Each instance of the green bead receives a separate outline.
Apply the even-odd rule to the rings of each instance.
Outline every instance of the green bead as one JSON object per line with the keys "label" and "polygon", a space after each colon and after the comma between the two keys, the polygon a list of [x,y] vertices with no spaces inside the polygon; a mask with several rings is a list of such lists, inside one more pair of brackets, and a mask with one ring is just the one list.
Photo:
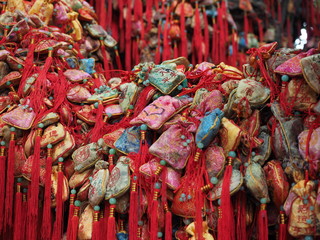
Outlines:
{"label": "green bead", "polygon": [[52,144],[48,144],[47,147],[48,149],[52,149],[53,145]]}
{"label": "green bead", "polygon": [[154,184],[154,188],[156,189],[160,189],[161,187],[161,183],[157,182]]}
{"label": "green bead", "polygon": [[313,237],[311,236],[305,236],[305,238],[303,239],[308,240],[313,240]]}
{"label": "green bead", "polygon": [[165,166],[167,162],[165,160],[161,160],[160,163],[160,165]]}
{"label": "green bead", "polygon": [[310,206],[310,209],[309,207],[310,211],[314,211],[315,207],[314,206]]}
{"label": "green bead", "polygon": [[12,30],[17,31],[19,31],[19,29],[20,28],[16,27]]}
{"label": "green bead", "polygon": [[85,79],[84,78],[83,83],[87,83],[87,81],[89,80]]}
{"label": "green bead", "polygon": [[252,158],[253,157],[257,154],[253,151],[252,153],[251,153]]}
{"label": "green bead", "polygon": [[48,47],[48,51],[52,51],[53,49],[53,47]]}
{"label": "green bead", "polygon": [[94,206],[94,211],[100,211],[100,207],[97,205],[98,206]]}
{"label": "green bead", "polygon": [[129,109],[132,110],[134,109],[134,106],[133,105],[129,105]]}
{"label": "green bead", "polygon": [[311,219],[307,219],[306,222],[308,224],[312,224],[312,220]]}
{"label": "green bead", "polygon": [[148,128],[146,124],[142,124],[140,127],[140,128],[142,131],[146,131]]}
{"label": "green bead", "polygon": [[77,199],[74,203],[74,204],[76,207],[80,207],[81,206],[81,202],[78,200]]}
{"label": "green bead", "polygon": [[99,40],[103,40],[104,38],[103,37],[99,37]]}
{"label": "green bead", "polygon": [[23,193],[27,193],[28,191],[27,187],[26,189],[25,187],[23,190]]}
{"label": "green bead", "polygon": [[200,142],[201,143],[197,143],[197,147],[200,149],[203,149],[204,148],[204,144]]}
{"label": "green bead", "polygon": [[6,143],[3,141],[1,141],[0,144],[1,146],[5,146]]}
{"label": "green bead", "polygon": [[69,45],[68,47],[70,50],[73,49],[73,45]]}
{"label": "green bead", "polygon": [[236,157],[236,153],[234,151],[230,151],[228,154],[229,157],[235,158]]}
{"label": "green bead", "polygon": [[18,69],[22,69],[24,67],[20,64],[17,65]]}
{"label": "green bead", "polygon": [[143,226],[143,221],[139,220],[141,221],[138,221],[138,225],[141,226]]}
{"label": "green bead", "polygon": [[261,204],[266,204],[267,203],[267,199],[265,198],[261,198],[260,201]]}
{"label": "green bead", "polygon": [[162,238],[163,237],[163,233],[162,232],[158,232],[157,235],[158,238]]}
{"label": "green bead", "polygon": [[281,75],[281,80],[284,82],[288,82],[289,80],[289,76],[287,75],[283,75],[282,77]]}
{"label": "green bead", "polygon": [[210,180],[211,183],[215,185],[216,184],[218,183],[218,179],[216,177],[212,177]]}
{"label": "green bead", "polygon": [[44,126],[44,124],[43,123],[39,123],[38,126],[39,128],[43,128]]}
{"label": "green bead", "polygon": [[109,150],[109,154],[114,155],[116,152],[116,150],[112,148]]}
{"label": "green bead", "polygon": [[58,162],[63,162],[64,160],[64,158],[60,157],[58,158]]}
{"label": "green bead", "polygon": [[9,81],[7,82],[6,83],[7,86],[11,85],[11,81]]}
{"label": "green bead", "polygon": [[219,200],[217,202],[220,207],[221,204],[221,199],[217,199]]}
{"label": "green bead", "polygon": [[10,130],[11,132],[15,132],[16,131],[15,127],[11,127]]}
{"label": "green bead", "polygon": [[184,147],[188,146],[188,143],[187,142],[183,142],[182,144]]}
{"label": "green bead", "polygon": [[109,202],[111,205],[115,205],[117,201],[115,198],[111,198],[110,197]]}
{"label": "green bead", "polygon": [[185,139],[187,137],[185,135],[181,135],[180,137],[181,139]]}
{"label": "green bead", "polygon": [[21,183],[22,182],[22,178],[19,177],[17,180],[18,183]]}
{"label": "green bead", "polygon": [[97,102],[95,102],[94,105],[95,108],[97,109],[99,105],[99,103]]}
{"label": "green bead", "polygon": [[71,194],[75,195],[76,194],[76,190],[74,189],[72,189],[71,192]]}

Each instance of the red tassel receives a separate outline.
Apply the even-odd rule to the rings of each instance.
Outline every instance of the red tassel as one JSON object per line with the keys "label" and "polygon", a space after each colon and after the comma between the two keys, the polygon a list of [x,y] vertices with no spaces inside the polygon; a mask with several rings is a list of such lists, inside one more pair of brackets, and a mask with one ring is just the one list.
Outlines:
{"label": "red tassel", "polygon": [[230,186],[232,171],[232,157],[228,156],[228,164],[226,167],[223,179],[221,198],[221,208],[222,214],[221,225],[222,223],[221,230],[222,232],[218,233],[218,234],[223,236],[223,239],[228,240],[234,239],[233,238],[234,230],[232,205],[230,195]]}
{"label": "red tassel", "polygon": [[100,40],[100,47],[103,59],[103,63],[104,67],[105,75],[106,80],[109,80],[110,76],[109,75],[109,69],[110,71],[109,65],[109,61],[105,47],[103,40]]}
{"label": "red tassel", "polygon": [[31,107],[32,107],[36,114],[39,114],[42,110],[43,112],[44,102],[44,98],[47,94],[47,75],[48,71],[52,64],[53,59],[52,56],[52,50],[50,50],[47,58],[36,80],[34,85],[34,89],[31,93],[29,97],[31,102],[30,103]]}
{"label": "red tassel", "polygon": [[268,221],[266,207],[266,202],[263,202],[264,199],[261,199],[261,203],[260,208],[258,219],[258,240],[268,240]]}
{"label": "red tassel", "polygon": [[52,146],[48,144],[47,149],[47,156],[46,163],[45,182],[43,210],[42,220],[41,235],[41,239],[46,240],[50,240],[51,238],[51,231],[52,233],[51,226],[51,218],[52,220],[51,213],[51,183],[52,163]]}
{"label": "red tassel", "polygon": [[151,1],[146,1],[146,13],[147,27],[146,31],[149,31],[151,29],[152,25],[152,1],[150,0]]}
{"label": "red tassel", "polygon": [[[124,24],[124,20],[123,11],[124,5],[123,0],[118,0],[119,12],[119,29],[124,29],[123,22]],[[120,42],[119,40],[120,51],[121,53],[124,49],[124,31],[120,31]],[[123,68],[118,68],[121,69]]]}
{"label": "red tassel", "polygon": [[58,179],[57,184],[56,203],[56,219],[54,224],[53,239],[54,240],[59,240],[62,238],[63,230],[63,201],[62,197],[64,184],[63,183],[63,177],[64,177],[62,169],[63,165],[63,158],[59,158],[58,167]]}
{"label": "red tassel", "polygon": [[14,185],[14,177],[15,157],[15,138],[14,140],[15,134],[15,129],[13,128],[11,129],[10,138],[8,153],[7,173],[6,180],[5,204],[4,215],[4,229],[6,233],[6,230],[10,230],[12,227],[13,221],[12,223],[13,205]]}
{"label": "red tassel", "polygon": [[101,131],[103,127],[104,123],[103,118],[103,113],[104,109],[103,104],[102,102],[97,102],[99,103],[95,103],[95,105],[98,104],[98,107],[96,117],[96,121],[95,125],[91,131],[89,132],[88,136],[91,137],[91,142],[97,142],[98,140],[102,135],[102,131]]}
{"label": "red tassel", "polygon": [[115,218],[114,213],[116,200],[113,198],[112,197],[109,201],[110,205],[110,209],[108,221],[108,227],[107,238],[105,239],[112,240],[116,240],[116,229]]}
{"label": "red tassel", "polygon": [[156,64],[160,64],[161,58],[161,54],[160,50],[161,46],[161,37],[160,39],[161,33],[161,19],[158,24],[157,43],[157,47],[155,55],[155,62]]}
{"label": "red tassel", "polygon": [[167,204],[165,204],[165,212],[166,210],[165,219],[165,240],[172,240],[172,215],[168,208]]}
{"label": "red tassel", "polygon": [[97,9],[98,10],[99,22],[101,26],[105,29],[106,29],[107,25],[107,15],[105,3],[105,0],[99,0],[99,7],[95,9]]}
{"label": "red tassel", "polygon": [[[2,171],[0,174],[0,219],[4,219],[5,195],[5,174],[6,164],[5,149],[5,142],[2,141],[1,143],[0,152],[0,170]],[[2,232],[4,225],[4,221],[0,221],[0,236]]]}
{"label": "red tassel", "polygon": [[163,36],[163,48],[162,57],[162,61],[168,60],[170,57],[170,48],[168,38],[168,34],[169,26],[168,28],[169,20],[169,12],[170,8],[168,5],[166,12],[166,21],[164,25]]}
{"label": "red tassel", "polygon": [[202,62],[203,60],[202,41],[203,43],[202,35],[200,19],[200,16],[198,4],[196,1],[195,16],[195,20],[194,35],[194,44],[197,55],[197,62]]}
{"label": "red tassel", "polygon": [[92,233],[92,240],[99,240],[100,238],[100,229],[99,214],[100,208],[99,206],[95,206],[94,209],[95,209],[94,214],[93,226]]}
{"label": "red tassel", "polygon": [[136,181],[137,176],[133,175],[133,179],[131,185],[130,199],[129,212],[129,240],[136,240],[139,238],[137,237],[138,231],[138,202],[137,183],[137,179]]}
{"label": "red tassel", "polygon": [[218,240],[224,240],[222,232],[223,231],[222,228],[222,213],[221,206],[219,206],[218,209],[218,229],[217,233],[218,237]]}
{"label": "red tassel", "polygon": [[262,20],[258,18],[257,21],[258,25],[259,37],[259,41],[262,42],[263,42],[264,38],[263,40],[263,27]]}
{"label": "red tassel", "polygon": [[75,204],[73,216],[71,222],[71,230],[67,236],[67,240],[77,240],[78,230],[79,220],[79,216],[78,216],[81,203],[81,202],[77,200],[76,202],[75,200]]}
{"label": "red tassel", "polygon": [[32,172],[30,188],[30,192],[28,204],[27,227],[27,238],[25,239],[30,240],[37,239],[38,220],[39,200],[39,191],[40,169],[40,143],[42,130],[43,129],[39,128],[36,131],[36,135],[34,148],[33,159],[32,168]]}
{"label": "red tassel", "polygon": [[155,188],[157,187],[156,184],[158,183],[155,183],[155,186],[153,198],[151,205],[150,218],[150,239],[152,240],[156,240],[158,239],[157,235],[158,231],[158,199],[159,189]]}
{"label": "red tassel", "polygon": [[17,191],[15,197],[15,207],[14,226],[14,240],[21,240],[23,239],[22,230],[21,225],[22,227],[22,198],[21,187],[21,183],[22,179],[20,177],[18,180],[17,187]]}
{"label": "red tassel", "polygon": [[119,53],[117,48],[115,47],[116,62],[117,66],[118,69],[122,69],[121,59],[120,58]]}
{"label": "red tassel", "polygon": [[210,47],[209,42],[209,35],[208,20],[206,12],[204,7],[203,6],[203,11],[204,27],[204,38],[205,48],[205,52],[204,61],[208,61],[209,55],[209,51]]}
{"label": "red tassel", "polygon": [[248,33],[249,29],[248,20],[247,13],[248,12],[244,11],[244,34],[245,44],[248,45]]}
{"label": "red tassel", "polygon": [[[132,24],[131,17],[132,15],[131,4],[128,4],[127,9],[126,23],[125,38],[125,64],[126,70],[131,70],[131,36]],[[148,0],[147,2],[149,2]]]}
{"label": "red tassel", "polygon": [[286,240],[287,238],[287,226],[285,222],[285,215],[284,211],[280,211],[280,219],[279,234],[278,233],[279,237],[278,240]]}
{"label": "red tassel", "polygon": [[134,114],[133,116],[135,117],[139,114],[141,113],[141,112],[147,105],[150,101],[152,97],[155,93],[156,91],[154,87],[150,85],[144,88],[139,95],[138,100],[136,102]]}
{"label": "red tassel", "polygon": [[237,215],[236,231],[236,235],[238,240],[247,240],[246,225],[246,194],[245,192],[241,190],[238,194],[236,201]]}
{"label": "red tassel", "polygon": [[28,189],[26,188],[23,189],[22,202],[22,207],[23,211],[21,211],[21,236],[26,236],[26,229],[27,213],[28,208],[27,195]]}
{"label": "red tassel", "polygon": [[74,202],[76,195],[76,190],[74,189],[71,190],[70,199],[69,212],[68,217],[68,221],[67,236],[70,235],[70,232],[72,228],[72,219],[74,211],[75,205],[74,206]]}
{"label": "red tassel", "polygon": [[174,41],[174,58],[178,58],[179,56],[178,52],[177,43],[178,42]]}
{"label": "red tassel", "polygon": [[105,235],[103,235],[101,236],[101,239],[104,239],[106,235],[107,236],[108,229],[107,225],[108,227],[108,217],[110,210],[110,205],[108,201],[105,201],[105,206],[103,215],[104,215],[102,226],[100,233]]}
{"label": "red tassel", "polygon": [[108,12],[107,16],[104,17],[107,18],[106,28],[107,30],[111,30],[112,18],[113,9],[112,4],[113,1],[112,0],[108,0]]}
{"label": "red tassel", "polygon": [[183,0],[181,4],[180,20],[180,24],[181,40],[181,56],[186,57],[187,57],[187,37],[185,27],[185,13],[184,4],[185,0]]}

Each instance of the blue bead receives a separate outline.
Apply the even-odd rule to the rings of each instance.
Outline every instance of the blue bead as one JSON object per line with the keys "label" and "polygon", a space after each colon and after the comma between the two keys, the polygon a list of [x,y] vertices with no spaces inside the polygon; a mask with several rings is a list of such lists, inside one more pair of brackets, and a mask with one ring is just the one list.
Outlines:
{"label": "blue bead", "polygon": [[157,235],[158,238],[162,238],[163,237],[163,233],[162,232],[158,232]]}
{"label": "blue bead", "polygon": [[312,220],[311,219],[307,219],[306,222],[308,224],[312,224]]}
{"label": "blue bead", "polygon": [[266,204],[267,203],[267,199],[265,198],[261,198],[260,201],[261,204]]}
{"label": "blue bead", "polygon": [[187,148],[188,144],[187,142],[183,142],[182,144],[185,148],[186,146]]}
{"label": "blue bead", "polygon": [[221,199],[218,199],[218,205],[221,205]]}
{"label": "blue bead", "polygon": [[94,211],[100,211],[100,207],[97,205],[98,206],[94,206]]}
{"label": "blue bead", "polygon": [[140,128],[142,131],[146,131],[148,128],[146,124],[142,124],[140,127]]}
{"label": "blue bead", "polygon": [[22,178],[18,178],[17,181],[19,183],[23,182],[22,181]]}
{"label": "blue bead", "polygon": [[216,177],[212,177],[210,180],[211,183],[215,185],[216,184],[218,183],[218,179]]}
{"label": "blue bead", "polygon": [[311,236],[305,236],[305,238],[303,239],[308,240],[313,240],[313,237]]}
{"label": "blue bead", "polygon": [[138,225],[141,226],[143,226],[143,221],[139,220],[141,221],[138,221]]}
{"label": "blue bead", "polygon": [[185,192],[184,194],[183,192],[181,195],[181,198],[185,198],[186,196]]}
{"label": "blue bead", "polygon": [[188,200],[192,199],[192,197],[193,196],[189,195],[187,197]]}
{"label": "blue bead", "polygon": [[117,202],[115,198],[110,198],[109,201],[109,203],[113,205],[117,203],[115,202]]}
{"label": "blue bead", "polygon": [[59,162],[63,162],[64,160],[64,158],[60,157],[58,159]]}
{"label": "blue bead", "polygon": [[192,140],[188,139],[186,141],[188,144],[192,142],[190,141]]}
{"label": "blue bead", "polygon": [[228,154],[229,157],[235,158],[236,156],[236,152],[232,151],[231,150]]}
{"label": "blue bead", "polygon": [[116,150],[112,148],[109,150],[109,154],[114,155],[116,152]]}
{"label": "blue bead", "polygon": [[5,142],[3,141],[1,141],[0,144],[1,146],[5,146]]}
{"label": "blue bead", "polygon": [[204,144],[202,143],[197,143],[197,147],[200,149],[204,148]]}
{"label": "blue bead", "polygon": [[137,176],[134,176],[133,179],[134,180],[136,181],[138,178]]}
{"label": "blue bead", "polygon": [[38,126],[39,128],[43,128],[44,126],[44,124],[43,123],[39,123]]}
{"label": "blue bead", "polygon": [[187,137],[185,135],[181,135],[180,137],[181,139],[185,139]]}
{"label": "blue bead", "polygon": [[253,151],[252,153],[251,153],[252,158],[253,157],[257,154]]}
{"label": "blue bead", "polygon": [[161,183],[157,182],[154,184],[154,188],[156,189],[160,189],[161,187]]}
{"label": "blue bead", "polygon": [[48,144],[47,147],[47,148],[52,149],[53,145],[52,147],[52,144]]}
{"label": "blue bead", "polygon": [[10,130],[11,132],[15,132],[16,131],[15,127],[11,127]]}
{"label": "blue bead", "polygon": [[74,203],[74,204],[76,207],[80,207],[81,203],[79,200],[76,200]]}
{"label": "blue bead", "polygon": [[165,160],[161,160],[160,163],[160,165],[165,166],[166,165],[166,161]]}
{"label": "blue bead", "polygon": [[304,204],[308,204],[309,203],[308,199],[304,199],[303,202]]}
{"label": "blue bead", "polygon": [[310,211],[314,211],[315,207],[314,206],[310,206],[310,209],[309,207]]}
{"label": "blue bead", "polygon": [[287,75],[283,75],[282,77],[281,75],[281,80],[285,82],[288,82],[289,80],[289,76]]}
{"label": "blue bead", "polygon": [[183,198],[180,197],[179,200],[181,202],[185,201],[183,199]]}
{"label": "blue bead", "polygon": [[74,189],[72,189],[71,192],[71,194],[76,194],[76,190]]}

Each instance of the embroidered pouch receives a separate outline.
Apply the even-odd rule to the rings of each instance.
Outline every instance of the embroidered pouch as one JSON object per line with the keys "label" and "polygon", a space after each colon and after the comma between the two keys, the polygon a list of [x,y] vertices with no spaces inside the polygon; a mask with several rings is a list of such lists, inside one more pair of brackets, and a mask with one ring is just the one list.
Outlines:
{"label": "embroidered pouch", "polygon": [[196,108],[206,97],[207,99],[208,94],[210,94],[210,90],[209,92],[208,90],[204,88],[202,88],[198,89],[195,93],[195,97],[194,95],[192,103],[190,107],[191,109]]}
{"label": "embroidered pouch", "polygon": [[[290,198],[287,199],[285,206],[290,206],[286,210],[287,213],[289,213],[288,230],[289,234],[296,238],[302,237],[308,235],[314,236],[315,232],[315,227],[316,217],[315,208],[316,198],[315,185],[313,181],[308,181],[305,185],[305,180],[302,180],[292,187],[289,194]],[[307,222],[308,219],[311,219],[311,222]]]}
{"label": "embroidered pouch", "polygon": [[[57,187],[58,181],[58,166],[54,166],[52,167],[51,182],[51,193],[52,191],[51,198],[51,206],[52,208],[56,206],[56,197],[58,186]],[[62,201],[64,202],[68,199],[69,195],[69,189],[68,182],[67,178],[63,175],[63,186],[62,197]]]}
{"label": "embroidered pouch", "polygon": [[11,54],[10,53],[9,51],[5,50],[0,50],[0,61],[5,61],[7,57],[7,55]]}
{"label": "embroidered pouch", "polygon": [[81,172],[74,171],[76,172],[74,172],[69,180],[69,185],[71,189],[77,188],[83,185],[88,179],[92,174],[93,173],[93,169],[88,169]]}
{"label": "embroidered pouch", "polygon": [[57,125],[51,125],[45,129],[42,135],[40,143],[41,148],[43,148],[47,146],[49,144],[55,144],[61,141],[65,138],[66,134],[66,131],[64,127],[61,123],[57,123]]}
{"label": "embroidered pouch", "polygon": [[15,162],[14,175],[17,176],[21,176],[23,172],[23,168],[27,159],[24,152],[24,148],[23,145],[19,144],[16,144],[15,147]]}
{"label": "embroidered pouch", "polygon": [[0,96],[0,115],[5,109],[6,111],[7,106],[11,104],[11,100],[9,96]]}
{"label": "embroidered pouch", "polygon": [[102,147],[98,145],[99,144],[94,142],[83,146],[82,146],[76,150],[72,153],[72,158],[75,164],[75,171],[80,172],[81,172],[89,168],[94,165],[97,161],[102,159]]}
{"label": "embroidered pouch", "polygon": [[[238,80],[243,79],[243,73],[235,67],[228,65],[224,64],[226,63],[221,62],[217,67],[217,69],[221,69],[223,75],[224,75],[229,79],[234,79]],[[216,71],[216,69],[213,70]]]}
{"label": "embroidered pouch", "polygon": [[107,32],[105,31],[103,27],[97,24],[89,24],[85,26],[87,27],[85,28],[89,31],[88,32],[92,37],[97,38],[101,38],[101,37],[103,38],[107,36]]}
{"label": "embroidered pouch", "polygon": [[249,102],[251,106],[255,106],[263,104],[269,99],[270,95],[270,90],[266,87],[261,84],[261,83],[251,79],[242,79],[244,80],[240,80],[237,88],[236,95],[238,99],[241,99],[245,97]]}
{"label": "embroidered pouch", "polygon": [[95,168],[94,173],[90,182],[89,192],[88,193],[89,203],[93,206],[99,205],[99,204],[104,198],[106,192],[106,188],[109,180],[109,176],[108,163],[102,160],[100,160],[95,164]]}
{"label": "embroidered pouch", "polygon": [[120,137],[118,138],[114,144],[115,148],[119,151],[124,154],[128,154],[132,152],[138,153],[140,148],[140,140],[141,138],[140,127],[134,126],[124,130]]}
{"label": "embroidered pouch", "polygon": [[[169,188],[173,190],[176,190],[180,185],[181,173],[177,171],[172,168],[167,166],[166,169],[166,183]],[[159,167],[161,166],[158,160],[156,159],[152,159],[152,160],[142,165],[139,170],[145,177],[145,178],[149,178],[153,176],[158,168]],[[159,180],[162,182],[163,180],[163,174],[160,174]]]}
{"label": "embroidered pouch", "polygon": [[83,105],[81,108],[76,110],[76,113],[77,117],[87,123],[87,124],[94,125],[96,121],[96,115],[97,111],[94,106],[95,105]]}
{"label": "embroidered pouch", "polygon": [[131,82],[129,83],[125,83],[120,85],[120,89],[121,93],[119,101],[119,104],[123,112],[127,112],[127,111],[129,108],[129,106],[135,103],[137,96],[139,90],[137,85],[135,83]]}
{"label": "embroidered pouch", "polygon": [[166,160],[169,165],[176,169],[182,169],[184,168],[191,153],[193,144],[194,144],[194,140],[192,134],[179,124],[172,126],[161,135],[149,148],[149,152],[153,155],[159,158],[159,159]]}
{"label": "embroidered pouch", "polygon": [[91,187],[90,181],[88,178],[85,183],[82,185],[77,194],[77,199],[83,202],[87,201],[88,200],[88,196],[90,185]]}
{"label": "embroidered pouch", "polygon": [[278,66],[275,70],[276,73],[289,75],[290,76],[294,76],[301,75],[302,73],[302,69],[300,63],[301,59],[312,55],[316,53],[316,50],[314,49],[310,49],[310,50],[306,52],[302,52],[290,59]]}
{"label": "embroidered pouch", "polygon": [[113,197],[116,198],[123,195],[130,187],[130,175],[129,164],[130,160],[128,157],[122,156],[118,159],[117,163],[110,173],[110,177],[107,185],[105,197],[105,201]]}
{"label": "embroidered pouch", "polygon": [[266,176],[267,183],[271,197],[272,201],[277,207],[279,210],[284,203],[288,195],[289,191],[289,183],[285,174],[282,168],[281,163],[280,161],[272,160],[267,163],[263,168]]}
{"label": "embroidered pouch", "polygon": [[66,158],[73,150],[75,146],[75,140],[73,136],[67,131],[64,139],[58,143],[53,147],[53,153],[52,158],[53,156],[53,162],[57,161],[59,157],[61,157]]}
{"label": "embroidered pouch", "polygon": [[218,146],[214,144],[212,144],[208,146],[204,153],[205,154],[206,168],[207,171],[210,179],[213,177],[217,177],[220,175],[224,168],[225,162],[225,157],[223,148]]}
{"label": "embroidered pouch", "polygon": [[103,41],[104,45],[110,48],[114,48],[117,44],[117,42],[112,36],[107,33],[105,39]]}
{"label": "embroidered pouch", "polygon": [[150,104],[135,118],[130,121],[130,124],[146,124],[150,128],[156,130],[160,128],[166,121],[182,110],[190,103],[192,99],[188,98],[179,100],[179,99],[171,97],[167,95],[168,96],[162,96]]}
{"label": "embroidered pouch", "polygon": [[13,71],[20,71],[21,64],[23,67],[24,65],[24,61],[17,57],[10,55],[8,55],[6,61],[6,62]]}
{"label": "embroidered pouch", "polygon": [[[233,194],[239,190],[243,183],[243,178],[242,174],[239,170],[233,169],[232,172],[231,180],[230,185],[230,194]],[[223,181],[223,178],[221,178],[217,184],[216,184],[212,190],[211,189],[207,195],[208,199],[212,201],[219,199],[221,197]]]}
{"label": "embroidered pouch", "polygon": [[204,113],[212,111],[216,109],[216,108],[221,109],[223,105],[222,102],[222,95],[220,91],[218,90],[213,90],[213,91],[206,93],[204,93],[203,100],[200,101],[199,105],[197,105],[196,109],[204,114]]}
{"label": "embroidered pouch", "polygon": [[86,102],[87,99],[92,96],[88,89],[87,88],[80,85],[78,85],[69,89],[67,93],[67,98],[69,101],[79,103]]}
{"label": "embroidered pouch", "polygon": [[[214,240],[213,236],[209,233],[208,223],[204,221],[203,220],[202,227],[202,232],[203,230],[202,236],[204,240]],[[186,231],[186,232],[193,237],[189,238],[187,239],[189,240],[195,240],[197,239],[196,236],[195,222],[193,222],[187,226]]]}
{"label": "embroidered pouch", "polygon": [[64,74],[67,79],[68,80],[74,83],[81,82],[86,79],[86,80],[91,79],[91,75],[81,70],[73,69],[69,69],[65,71]]}
{"label": "embroidered pouch", "polygon": [[4,89],[4,88],[8,87],[7,83],[10,82],[12,86],[15,86],[19,84],[21,77],[22,76],[20,72],[16,71],[12,71],[3,78],[0,81],[0,89]]}
{"label": "embroidered pouch", "polygon": [[1,118],[2,118],[3,122],[4,122],[10,125],[23,130],[27,130],[30,129],[36,116],[35,112],[31,109],[30,108],[26,108],[25,105],[21,105],[9,112],[3,114]]}
{"label": "embroidered pouch", "polygon": [[[309,143],[309,152],[308,154],[309,160],[319,160],[320,158],[320,127],[314,129],[311,134]],[[309,130],[305,130],[299,134],[298,139],[299,147],[299,151],[301,155],[305,160],[306,158],[306,154],[307,142],[310,129]]]}
{"label": "embroidered pouch", "polygon": [[236,150],[240,142],[242,131],[233,121],[228,119],[224,117],[221,121],[221,127],[219,131],[219,134],[221,142],[221,146],[224,150],[224,153],[227,154],[231,151]]}
{"label": "embroidered pouch", "polygon": [[258,139],[260,139],[264,142],[262,144],[255,149],[255,152],[261,156],[261,160],[259,162],[260,165],[262,166],[268,159],[271,154],[272,151],[271,146],[271,138],[268,132],[268,130],[267,126],[263,126],[260,128],[260,132],[258,136]]}
{"label": "embroidered pouch", "polygon": [[111,104],[107,106],[104,109],[104,114],[108,116],[109,117],[118,116],[123,114],[123,111],[120,105],[116,104]]}
{"label": "embroidered pouch", "polygon": [[96,102],[100,100],[101,101],[107,101],[105,100],[116,98],[118,95],[119,94],[117,89],[111,89],[110,87],[103,85],[105,86],[100,87],[100,89],[99,89],[86,100],[89,102]]}
{"label": "embroidered pouch", "polygon": [[316,93],[320,94],[320,82],[318,78],[318,77],[320,74],[320,54],[314,54],[316,55],[309,56],[302,59],[301,59],[300,63],[302,68],[302,71],[304,78],[309,85]]}
{"label": "embroidered pouch", "polygon": [[125,194],[117,198],[116,209],[115,207],[116,212],[117,212],[121,214],[126,214],[129,210],[130,198],[130,194],[131,193],[127,192]]}
{"label": "embroidered pouch", "polygon": [[62,43],[53,39],[48,39],[46,40],[40,41],[36,46],[34,51],[36,52],[34,53],[44,53],[48,52],[50,48],[53,48],[54,50],[58,48],[62,45]]}
{"label": "embroidered pouch", "polygon": [[25,19],[22,19],[12,27],[10,32],[8,33],[7,38],[14,42],[20,41],[24,35],[30,31],[29,25],[28,24]]}
{"label": "embroidered pouch", "polygon": [[223,117],[223,113],[220,109],[216,108],[216,109],[210,112],[207,112],[203,118],[202,117],[201,122],[196,133],[196,142],[197,144],[202,143],[204,147],[204,148],[208,146],[214,138],[218,132],[220,127],[221,121]]}
{"label": "embroidered pouch", "polygon": [[245,171],[245,182],[246,186],[250,191],[253,196],[260,202],[261,198],[266,198],[268,203],[270,201],[268,192],[268,188],[265,174],[262,168],[259,164],[253,162],[248,165]]}
{"label": "embroidered pouch", "polygon": [[88,204],[83,211],[80,216],[79,219],[78,238],[80,240],[85,240],[90,239],[92,238],[92,234],[93,222],[94,211],[93,207],[89,204]]}
{"label": "embroidered pouch", "polygon": [[170,94],[176,87],[178,87],[181,82],[185,79],[185,75],[182,73],[176,70],[176,64],[172,63],[170,64],[165,64],[157,65],[149,72],[148,79],[149,82],[162,93],[166,95],[166,94]]}
{"label": "embroidered pouch", "polygon": [[311,105],[315,104],[317,101],[318,96],[316,92],[314,92],[311,88],[303,79],[295,78],[291,79],[287,86],[285,90],[284,89],[285,93],[286,101],[292,105],[294,110],[304,111],[308,111],[311,107]]}

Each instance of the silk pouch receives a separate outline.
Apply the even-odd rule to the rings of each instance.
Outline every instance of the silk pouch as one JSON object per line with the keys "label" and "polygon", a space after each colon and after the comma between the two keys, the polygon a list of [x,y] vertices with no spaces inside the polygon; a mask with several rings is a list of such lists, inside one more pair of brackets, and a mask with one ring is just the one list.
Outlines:
{"label": "silk pouch", "polygon": [[105,200],[107,200],[113,197],[113,198],[117,198],[123,195],[130,187],[130,175],[129,164],[130,160],[128,157],[122,156],[118,159],[117,163],[112,170],[110,174],[110,176],[106,189]]}
{"label": "silk pouch", "polygon": [[204,148],[208,146],[214,138],[218,132],[220,127],[221,121],[223,117],[223,113],[220,109],[216,108],[216,109],[210,112],[207,112],[203,118],[202,117],[201,122],[196,133],[196,143],[199,144],[199,143],[203,144]]}
{"label": "silk pouch", "polygon": [[171,166],[176,169],[182,169],[184,168],[191,153],[194,142],[193,137],[185,128],[179,124],[172,126],[161,135],[149,148],[149,152],[160,159],[165,160]]}
{"label": "silk pouch", "polygon": [[320,71],[320,54],[314,54],[316,55],[309,56],[302,59],[301,59],[300,63],[302,68],[302,71],[304,78],[309,85],[316,93],[320,94],[320,83],[319,79]]}
{"label": "silk pouch", "polygon": [[143,110],[138,116],[130,121],[130,124],[146,124],[150,128],[154,130],[158,129],[168,120],[176,114],[185,108],[191,102],[190,98],[180,100],[176,98],[171,97],[167,95],[168,96],[162,96],[149,105],[145,108]]}
{"label": "silk pouch", "polygon": [[106,188],[109,180],[109,176],[108,163],[102,160],[96,161],[94,173],[90,182],[90,185],[88,194],[89,202],[93,207],[100,204],[100,203],[104,198],[104,196],[106,192]]}

